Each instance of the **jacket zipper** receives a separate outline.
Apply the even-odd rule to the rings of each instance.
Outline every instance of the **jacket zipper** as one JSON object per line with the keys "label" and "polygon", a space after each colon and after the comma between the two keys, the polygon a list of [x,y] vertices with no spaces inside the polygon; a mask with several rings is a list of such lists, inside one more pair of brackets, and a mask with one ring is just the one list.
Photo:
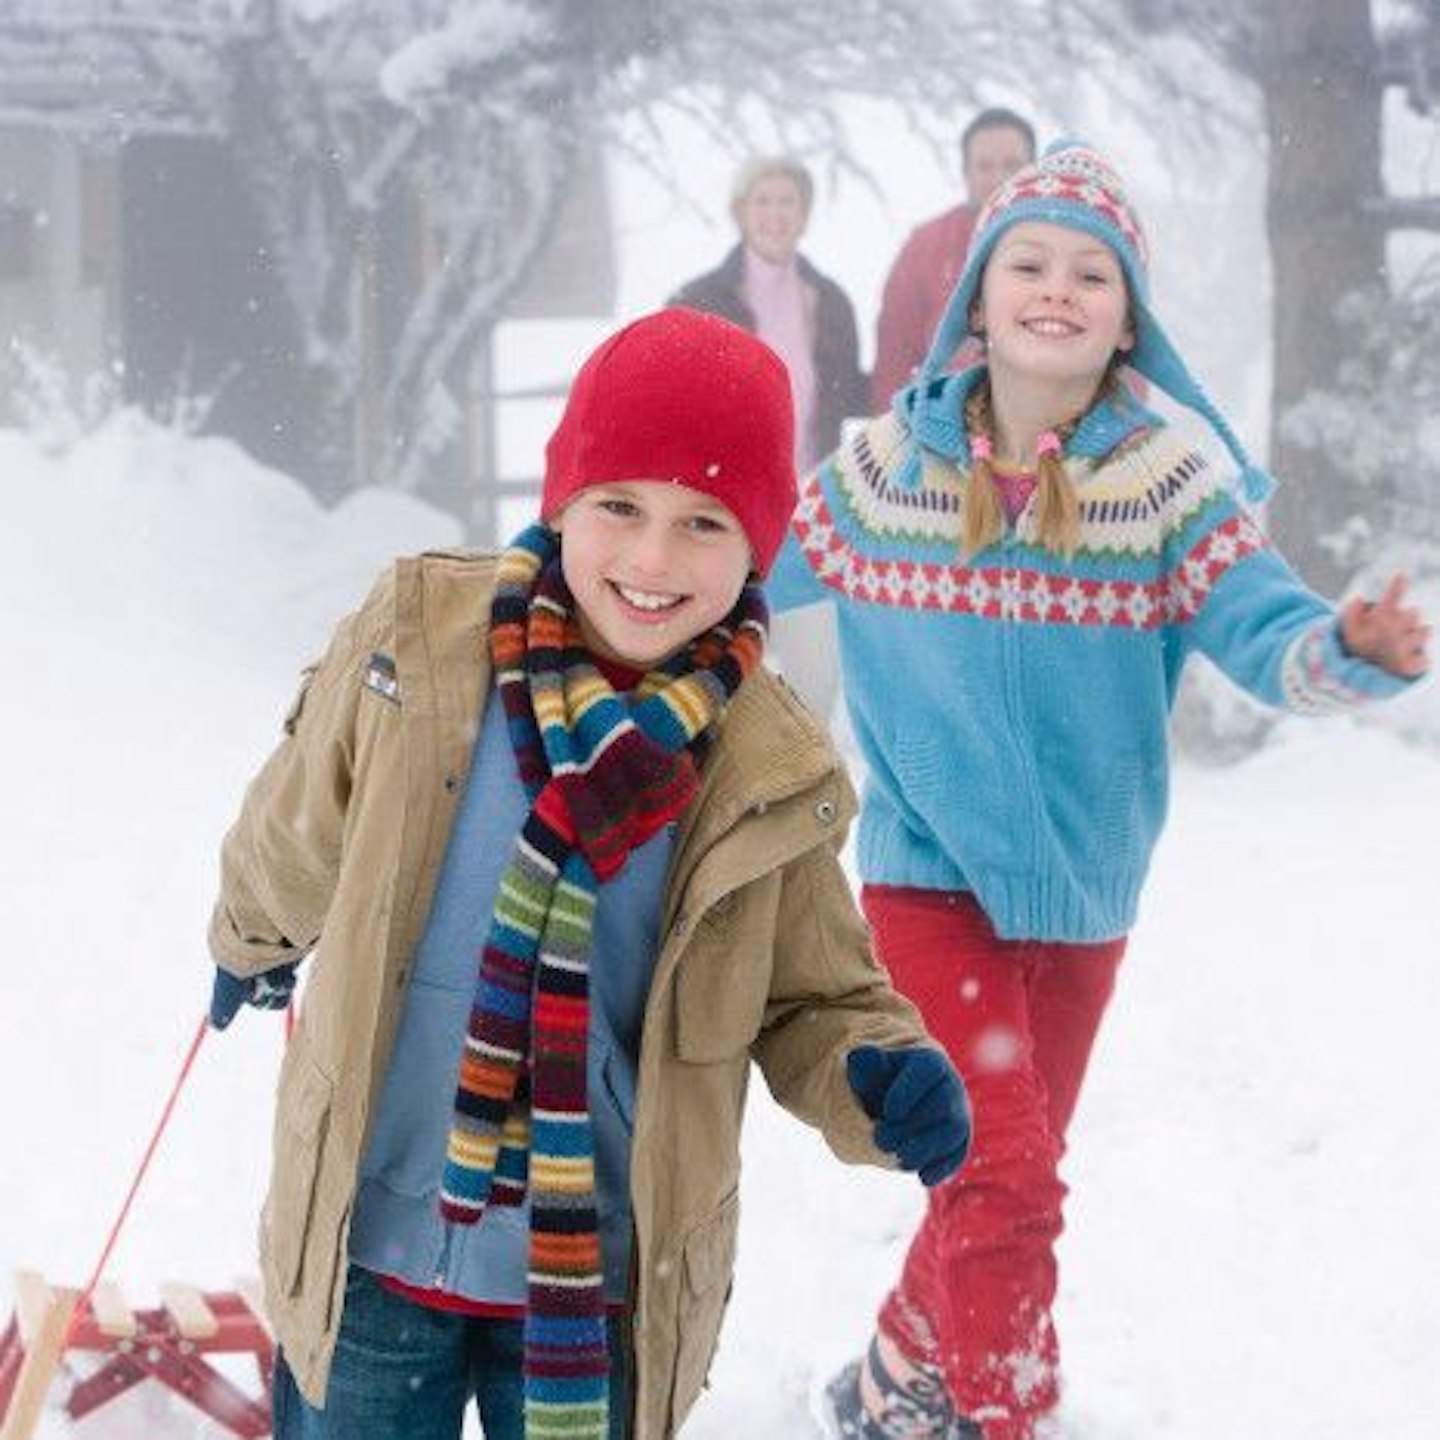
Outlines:
{"label": "jacket zipper", "polygon": [[433,1281],[433,1287],[438,1290],[448,1290],[447,1282],[454,1232],[454,1222],[446,1220],[444,1224],[444,1233],[441,1251],[436,1263],[436,1270]]}

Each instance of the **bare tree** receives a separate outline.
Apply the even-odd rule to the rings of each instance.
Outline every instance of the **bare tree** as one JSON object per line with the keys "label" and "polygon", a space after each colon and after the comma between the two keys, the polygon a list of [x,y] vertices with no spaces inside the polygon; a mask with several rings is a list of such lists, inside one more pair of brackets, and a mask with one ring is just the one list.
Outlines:
{"label": "bare tree", "polygon": [[[1267,227],[1274,284],[1271,464],[1284,483],[1272,507],[1272,521],[1290,556],[1313,583],[1337,591],[1354,571],[1361,554],[1343,544],[1358,511],[1391,498],[1354,467],[1354,446],[1339,443],[1335,424],[1318,424],[1315,397],[1360,399],[1354,359],[1363,352],[1378,381],[1387,349],[1363,318],[1368,311],[1412,335],[1424,317],[1406,316],[1412,306],[1433,303],[1433,283],[1402,289],[1393,285],[1387,266],[1387,236],[1402,228],[1440,229],[1440,210],[1435,199],[1397,200],[1387,195],[1382,168],[1383,106],[1387,91],[1399,86],[1414,109],[1433,115],[1440,67],[1440,7],[1431,0],[1398,0],[1382,8],[1354,0],[1123,0],[1142,32],[1181,31],[1205,45],[1260,92],[1268,144]],[[1399,366],[1389,378],[1409,386],[1414,404],[1436,387],[1419,375],[1425,364]],[[1429,469],[1412,450],[1410,465]]]}
{"label": "bare tree", "polygon": [[[549,239],[583,145],[620,134],[643,160],[664,168],[666,119],[679,111],[739,149],[747,143],[746,115],[768,114],[795,149],[850,165],[842,102],[849,95],[885,96],[907,110],[920,133],[978,101],[980,83],[1020,86],[1063,113],[1065,72],[1129,40],[1100,10],[1054,0],[1019,0],[1000,8],[963,0],[741,0],[721,7],[684,0],[76,0],[10,0],[0,20],[0,120],[67,126],[112,142],[152,133],[216,136],[227,146],[265,238],[267,264],[294,315],[302,383],[320,422],[306,477],[324,493],[367,479],[416,488],[450,440],[457,412],[453,383],[476,339],[495,323]],[[367,372],[366,299],[375,285],[376,235],[386,215],[415,204],[423,210],[428,252],[381,375]],[[1124,68],[1134,93],[1177,79],[1142,59]],[[79,55],[87,72],[55,102],[54,78]],[[373,434],[356,433],[355,414],[381,414]]]}
{"label": "bare tree", "polygon": [[[1067,77],[1087,68],[1104,74],[1119,100],[1143,112],[1161,103],[1184,123],[1213,122],[1213,96],[1192,93],[1184,50],[1135,39],[1181,35],[1258,87],[1270,153],[1268,223],[1275,281],[1272,463],[1285,477],[1276,520],[1302,569],[1324,585],[1345,574],[1324,538],[1354,510],[1354,490],[1329,451],[1317,450],[1283,418],[1310,391],[1333,388],[1349,341],[1337,308],[1344,295],[1385,286],[1384,238],[1391,225],[1416,223],[1415,213],[1386,201],[1380,174],[1381,103],[1387,84],[1404,83],[1417,104],[1428,104],[1436,30],[1433,0],[1393,0],[1388,32],[1378,33],[1365,0],[978,0],[739,0],[723,6],[676,0],[11,0],[0,17],[0,120],[61,125],[112,139],[139,132],[217,136],[229,147],[266,239],[270,266],[295,317],[305,386],[323,420],[310,475],[331,492],[365,478],[415,488],[449,443],[458,409],[454,381],[478,338],[495,323],[547,244],[585,144],[623,139],[637,159],[664,169],[666,121],[679,112],[739,150],[750,142],[745,117],[764,114],[794,149],[842,168],[854,164],[844,121],[846,96],[880,96],[906,109],[918,133],[952,132],[954,116],[984,98],[984,85],[1024,90],[1042,113],[1068,115]],[[380,227],[399,208],[419,205],[425,219],[428,251],[379,375],[367,371],[363,339]],[[70,84],[57,108],[44,81],[81,65],[94,82]],[[356,433],[356,408],[383,417],[371,434]]]}

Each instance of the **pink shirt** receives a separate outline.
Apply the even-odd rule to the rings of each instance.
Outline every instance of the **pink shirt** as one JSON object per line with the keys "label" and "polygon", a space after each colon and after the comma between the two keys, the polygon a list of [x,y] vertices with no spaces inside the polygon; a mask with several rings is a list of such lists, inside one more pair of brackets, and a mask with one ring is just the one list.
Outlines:
{"label": "pink shirt", "polygon": [[795,410],[797,467],[804,473],[819,457],[809,454],[817,392],[812,315],[813,301],[793,259],[779,265],[766,260],[746,246],[743,251],[744,267],[742,293],[756,320],[756,334],[780,356],[789,374]]}
{"label": "pink shirt", "polygon": [[1008,523],[1013,526],[1036,489],[1038,478],[1034,471],[1006,467],[992,461],[991,471]]}

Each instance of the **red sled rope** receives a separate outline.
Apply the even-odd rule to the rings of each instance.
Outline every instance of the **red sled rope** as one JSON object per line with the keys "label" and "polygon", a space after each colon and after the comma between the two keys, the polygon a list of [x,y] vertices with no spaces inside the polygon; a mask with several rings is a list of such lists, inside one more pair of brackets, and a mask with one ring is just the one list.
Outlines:
{"label": "red sled rope", "polygon": [[[16,1309],[0,1338],[0,1440],[31,1440],[54,1375],[69,1351],[105,1355],[101,1366],[73,1386],[63,1408],[76,1421],[149,1377],[174,1391],[242,1440],[271,1433],[268,1395],[274,1360],[273,1343],[256,1298],[244,1288],[234,1292],[202,1292],[180,1285],[161,1286],[162,1304],[154,1309],[131,1310],[115,1288],[101,1279],[209,1028],[207,1018],[202,1018],[121,1207],[84,1289],[52,1287],[32,1271],[15,1276]],[[206,1360],[207,1354],[253,1354],[262,1386],[258,1398],[248,1395]]]}

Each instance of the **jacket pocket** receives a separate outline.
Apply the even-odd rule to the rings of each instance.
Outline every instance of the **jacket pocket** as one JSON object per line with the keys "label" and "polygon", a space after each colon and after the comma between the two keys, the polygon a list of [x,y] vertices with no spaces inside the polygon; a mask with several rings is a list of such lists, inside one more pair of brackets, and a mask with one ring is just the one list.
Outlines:
{"label": "jacket pocket", "polygon": [[727,1198],[716,1213],[694,1229],[684,1243],[675,1377],[670,1422],[671,1432],[678,1430],[705,1386],[718,1343],[720,1329],[732,1290],[739,1215],[738,1191]]}
{"label": "jacket pocket", "polygon": [[276,1118],[274,1175],[265,1209],[265,1226],[273,1260],[275,1278],[285,1295],[294,1298],[303,1286],[305,1260],[315,1213],[317,1192],[333,1098],[333,1085],[306,1056],[302,1043],[292,1043],[287,1059],[288,1071],[282,1084]]}

